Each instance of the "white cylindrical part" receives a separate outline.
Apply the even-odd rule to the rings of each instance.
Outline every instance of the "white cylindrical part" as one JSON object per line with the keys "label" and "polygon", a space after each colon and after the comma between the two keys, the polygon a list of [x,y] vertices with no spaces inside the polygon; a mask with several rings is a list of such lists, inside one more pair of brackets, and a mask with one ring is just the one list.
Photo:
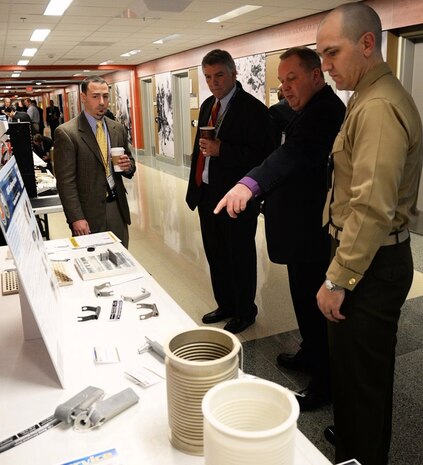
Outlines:
{"label": "white cylindrical part", "polygon": [[294,395],[287,389],[275,383],[259,379],[246,380],[242,379],[223,382],[209,390],[202,401],[202,409],[204,417],[204,447],[205,465],[290,465],[294,464],[296,426],[299,413],[299,405]]}
{"label": "white cylindrical part", "polygon": [[201,402],[207,391],[221,381],[237,378],[238,374],[239,360],[238,354],[241,347],[239,340],[232,333],[216,328],[199,328],[184,332],[172,337],[164,346],[166,369],[169,433],[169,437],[173,446],[183,452],[194,455],[203,455],[203,415],[201,409]]}

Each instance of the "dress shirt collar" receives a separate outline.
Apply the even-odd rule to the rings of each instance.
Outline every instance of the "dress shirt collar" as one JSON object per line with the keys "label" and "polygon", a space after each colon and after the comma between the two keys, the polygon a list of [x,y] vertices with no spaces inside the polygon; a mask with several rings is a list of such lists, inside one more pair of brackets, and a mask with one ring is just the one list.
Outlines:
{"label": "dress shirt collar", "polygon": [[[96,133],[97,127],[97,123],[98,119],[95,118],[91,115],[85,111],[84,112],[84,113],[90,126],[94,133],[95,135]],[[103,118],[99,121],[102,121],[103,127],[107,135],[107,126],[104,121],[104,118]]]}
{"label": "dress shirt collar", "polygon": [[221,108],[219,113],[223,113],[225,111],[228,104],[234,94],[237,89],[236,83],[232,90],[224,97],[220,100],[221,104]]}

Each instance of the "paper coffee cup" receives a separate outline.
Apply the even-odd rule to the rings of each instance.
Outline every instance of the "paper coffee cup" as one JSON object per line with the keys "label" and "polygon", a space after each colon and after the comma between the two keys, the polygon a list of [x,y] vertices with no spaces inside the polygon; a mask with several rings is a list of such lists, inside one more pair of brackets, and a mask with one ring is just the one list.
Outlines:
{"label": "paper coffee cup", "polygon": [[119,163],[120,156],[124,154],[124,148],[122,147],[113,147],[115,148],[111,148],[110,153],[111,151],[112,162],[114,169],[115,172],[121,172],[124,171],[120,168]]}
{"label": "paper coffee cup", "polygon": [[211,126],[207,126],[205,127],[200,127],[200,138],[214,140],[215,136],[215,127]]}

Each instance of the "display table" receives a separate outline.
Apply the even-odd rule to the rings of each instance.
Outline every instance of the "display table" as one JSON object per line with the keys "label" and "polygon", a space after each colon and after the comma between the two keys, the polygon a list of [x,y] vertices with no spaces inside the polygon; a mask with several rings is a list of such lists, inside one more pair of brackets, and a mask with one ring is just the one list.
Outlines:
{"label": "display table", "polygon": [[[140,402],[98,428],[83,432],[74,431],[71,426],[62,424],[20,445],[0,454],[0,465],[57,465],[116,447],[122,465],[204,465],[204,458],[187,455],[173,448],[168,439],[168,424],[166,400],[166,385],[164,380],[148,388],[142,388],[133,383],[124,371],[146,367],[165,377],[164,361],[149,351],[139,355],[137,349],[145,343],[145,336],[162,343],[173,334],[197,326],[132,256],[126,252],[137,267],[133,273],[82,282],[72,263],[76,256],[99,253],[100,249],[125,250],[119,242],[108,246],[96,247],[95,251],[58,249],[49,256],[55,260],[71,258],[64,265],[74,284],[60,289],[64,308],[56,310],[63,312],[63,343],[61,347],[65,376],[65,389],[61,389],[43,340],[24,341],[23,336],[19,295],[0,296],[0,441],[36,423],[53,414],[56,406],[63,403],[89,385],[103,389],[108,397],[131,386],[140,398]],[[140,293],[141,288],[147,289],[152,295],[141,302],[156,303],[160,316],[139,320],[140,311],[133,302],[123,302],[122,317],[117,321],[110,321],[110,316],[113,300]],[[296,441],[296,465],[329,465],[329,461],[298,431]],[[118,348],[120,363],[94,364],[93,347],[108,349]],[[100,319],[78,322],[77,318],[82,315],[81,306],[101,306]],[[114,297],[95,297],[94,285],[109,281],[113,285]],[[6,259],[7,247],[0,247],[0,270],[14,267],[12,261]],[[124,285],[114,286],[124,281],[128,281]]]}

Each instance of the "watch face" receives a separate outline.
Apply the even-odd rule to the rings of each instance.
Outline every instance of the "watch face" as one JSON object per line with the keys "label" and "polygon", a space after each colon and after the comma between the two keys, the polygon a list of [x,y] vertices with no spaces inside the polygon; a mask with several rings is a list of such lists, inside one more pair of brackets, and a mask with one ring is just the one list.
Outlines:
{"label": "watch face", "polygon": [[335,286],[334,285],[330,280],[326,280],[325,283],[326,288],[330,291],[334,289]]}

